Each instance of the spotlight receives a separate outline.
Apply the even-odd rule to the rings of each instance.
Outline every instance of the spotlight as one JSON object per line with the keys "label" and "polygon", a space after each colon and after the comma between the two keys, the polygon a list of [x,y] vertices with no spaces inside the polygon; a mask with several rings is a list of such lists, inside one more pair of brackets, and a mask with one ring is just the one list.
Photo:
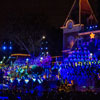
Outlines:
{"label": "spotlight", "polygon": [[94,54],[90,53],[91,56]]}
{"label": "spotlight", "polygon": [[12,50],[12,46],[10,46],[9,49]]}
{"label": "spotlight", "polygon": [[28,57],[26,60],[27,61],[29,61]]}
{"label": "spotlight", "polygon": [[2,49],[5,50],[8,48],[5,46],[3,46]]}
{"label": "spotlight", "polygon": [[42,57],[39,59],[43,60],[43,57]]}

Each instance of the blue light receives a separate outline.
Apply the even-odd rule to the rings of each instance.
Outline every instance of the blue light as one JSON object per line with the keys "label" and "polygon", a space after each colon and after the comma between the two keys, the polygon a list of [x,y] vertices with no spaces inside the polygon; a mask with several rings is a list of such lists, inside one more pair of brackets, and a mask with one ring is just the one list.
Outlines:
{"label": "blue light", "polygon": [[39,80],[41,79],[38,79],[39,84],[43,83]]}
{"label": "blue light", "polygon": [[43,50],[43,48],[40,49]]}
{"label": "blue light", "polygon": [[11,40],[10,43],[11,44],[12,44]]}
{"label": "blue light", "polygon": [[90,29],[92,29],[92,26],[90,26]]}
{"label": "blue light", "polygon": [[96,28],[99,26],[95,25],[95,29]]}
{"label": "blue light", "polygon": [[48,43],[46,40],[46,45]]}
{"label": "blue light", "polygon": [[44,52],[41,53],[44,54]]}
{"label": "blue light", "polygon": [[9,56],[9,60],[11,57],[12,56]]}
{"label": "blue light", "polygon": [[6,44],[6,42],[3,43]]}
{"label": "blue light", "polygon": [[35,91],[31,90],[31,94],[35,93],[33,92]]}
{"label": "blue light", "polygon": [[49,47],[44,48],[47,50],[48,48]]}
{"label": "blue light", "polygon": [[29,81],[28,79],[25,79],[25,80],[26,85]]}
{"label": "blue light", "polygon": [[29,61],[29,58],[27,58],[26,61]]}
{"label": "blue light", "polygon": [[3,46],[2,49],[5,50],[8,48],[5,46]]}
{"label": "blue light", "polygon": [[13,83],[13,79],[11,77],[10,82]]}
{"label": "blue light", "polygon": [[10,46],[9,49],[12,50],[12,46]]}

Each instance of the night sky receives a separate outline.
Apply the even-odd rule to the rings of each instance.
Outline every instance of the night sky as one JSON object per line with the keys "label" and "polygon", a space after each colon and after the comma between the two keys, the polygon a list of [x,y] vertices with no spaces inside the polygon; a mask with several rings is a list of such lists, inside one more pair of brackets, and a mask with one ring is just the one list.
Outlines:
{"label": "night sky", "polygon": [[[0,37],[2,36],[7,37],[7,35],[10,25],[14,25],[16,27],[18,25],[19,25],[23,28],[24,23],[25,25],[28,24],[29,28],[37,19],[35,21],[35,16],[37,16],[39,20],[40,19],[42,19],[42,21],[40,20],[40,24],[43,24],[43,25],[40,25],[40,27],[44,25],[44,26],[44,30],[46,25],[46,27],[50,26],[54,28],[49,29],[49,32],[46,33],[50,35],[48,36],[51,37],[47,40],[50,40],[51,51],[56,51],[52,53],[53,55],[56,54],[56,56],[58,51],[62,52],[61,51],[62,47],[62,40],[61,33],[62,35],[62,30],[60,30],[60,28],[63,24],[71,7],[74,0],[13,0],[9,1],[11,0],[4,1],[6,0],[2,0],[0,3]],[[99,2],[100,0],[89,0],[91,5],[94,10],[94,12],[96,15],[98,20],[100,21],[99,14],[100,16],[99,9]],[[45,22],[47,24],[45,25],[44,24]],[[16,31],[15,29],[14,31]],[[59,53],[58,54],[59,56]]]}
{"label": "night sky", "polygon": [[[54,26],[59,27],[62,25],[63,25],[64,22],[70,8],[74,0],[10,0],[12,1],[8,0],[4,0],[0,2],[0,26],[2,26],[4,28],[3,26],[7,24],[8,20],[14,19],[15,18],[19,18],[21,17],[22,19],[25,18],[36,15],[40,16],[39,15],[47,16],[47,20],[50,24]],[[93,12],[95,12],[97,17],[100,18],[97,16],[99,16],[97,12],[98,8],[99,8],[98,5],[99,4],[98,1],[100,0],[89,0],[91,4],[93,9],[96,10]]]}

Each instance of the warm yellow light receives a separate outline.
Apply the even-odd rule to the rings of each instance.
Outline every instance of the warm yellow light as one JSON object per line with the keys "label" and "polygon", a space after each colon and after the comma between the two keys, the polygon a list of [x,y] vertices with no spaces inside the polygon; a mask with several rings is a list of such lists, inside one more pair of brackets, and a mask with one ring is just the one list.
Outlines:
{"label": "warm yellow light", "polygon": [[95,34],[91,33],[90,36],[91,39],[95,38]]}
{"label": "warm yellow light", "polygon": [[11,54],[11,56],[26,56],[30,57],[30,54]]}

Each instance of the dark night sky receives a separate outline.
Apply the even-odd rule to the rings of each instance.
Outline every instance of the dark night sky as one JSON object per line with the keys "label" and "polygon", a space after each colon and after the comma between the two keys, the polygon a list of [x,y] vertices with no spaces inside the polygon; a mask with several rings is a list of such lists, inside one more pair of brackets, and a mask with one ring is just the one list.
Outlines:
{"label": "dark night sky", "polygon": [[[46,15],[48,19],[47,20],[51,25],[59,27],[64,23],[65,19],[70,8],[74,0],[18,0],[20,1],[16,0],[11,1],[9,0],[2,0],[4,1],[0,2],[0,26],[2,26],[2,28],[4,24],[4,27],[7,23],[10,17],[10,19],[11,19],[15,17],[24,17],[38,15]],[[98,0],[89,0],[91,4],[93,9],[94,9],[97,16],[98,17],[99,15],[97,13],[98,5],[96,4],[100,4],[98,2]],[[93,4],[96,3],[95,5]],[[92,2],[93,1],[95,2]]]}
{"label": "dark night sky", "polygon": [[[27,23],[29,24],[33,22],[34,23],[33,17],[36,16],[42,16],[47,19],[43,20],[45,21],[48,23],[47,26],[49,25],[58,29],[62,26],[71,7],[74,0],[8,0],[4,1],[6,0],[1,0],[0,5],[0,32],[1,38],[2,34],[7,37],[6,35],[7,31],[6,27],[7,29],[7,26],[9,30],[9,26],[10,24],[8,23],[12,23],[12,25],[17,23],[18,24],[20,24],[21,21],[24,25],[25,22],[25,24]],[[63,32],[60,30],[61,31],[56,31],[55,29],[53,30],[49,30],[51,31],[49,36],[52,42],[51,48],[56,48],[51,50],[52,51],[57,51],[57,52],[52,53],[54,54],[58,54],[56,53],[59,51],[61,51],[62,47],[60,47],[61,49],[59,50],[59,41],[61,41],[61,36],[59,35]],[[99,4],[98,6],[100,0],[89,0],[92,6],[92,8],[93,8],[98,20],[100,21],[99,17],[100,13],[98,13],[99,11]],[[54,43],[55,39],[56,41],[54,45]],[[54,36],[54,32],[56,33]],[[57,48],[56,46],[57,44],[58,46]],[[41,22],[44,23],[43,21]],[[58,50],[56,49],[58,48]]]}

